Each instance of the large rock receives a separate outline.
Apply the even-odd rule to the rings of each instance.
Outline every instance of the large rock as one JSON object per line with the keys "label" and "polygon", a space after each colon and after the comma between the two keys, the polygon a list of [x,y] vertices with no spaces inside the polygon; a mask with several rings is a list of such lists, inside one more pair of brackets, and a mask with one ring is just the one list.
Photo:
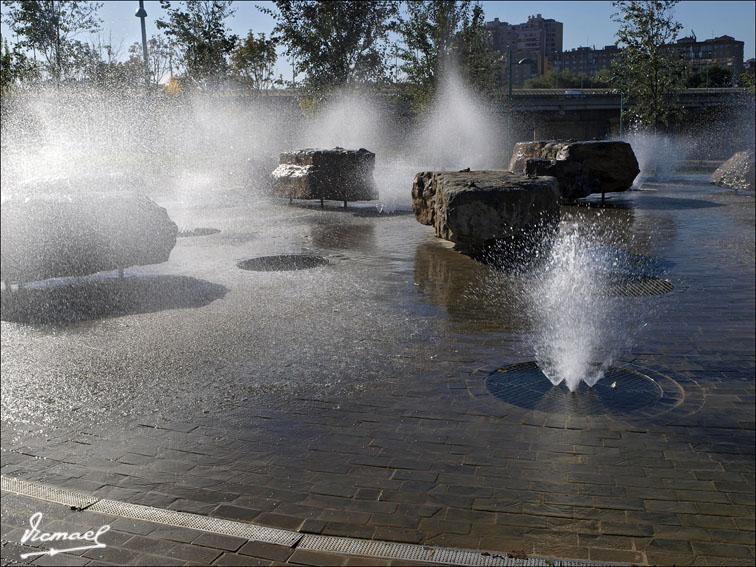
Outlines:
{"label": "large rock", "polygon": [[534,158],[555,159],[560,149],[570,142],[546,141],[534,141],[530,142],[519,142],[515,144],[509,166],[509,171],[522,174],[526,173],[526,164],[529,159]]}
{"label": "large rock", "polygon": [[272,173],[274,194],[299,199],[324,199],[346,201],[377,199],[377,193],[373,177],[375,162],[375,154],[365,149],[351,150],[337,147],[333,149],[306,149],[282,153],[279,160],[279,165]]}
{"label": "large rock", "polygon": [[640,171],[637,160],[629,143],[616,141],[556,142],[539,141],[516,143],[509,169],[515,173],[524,173],[537,176],[553,176],[558,179],[561,197],[569,202],[595,193],[618,192],[628,190]]}
{"label": "large rock", "polygon": [[718,185],[741,190],[749,190],[753,191],[755,182],[754,161],[754,150],[747,150],[736,153],[719,167],[716,170],[712,175],[712,182]]}
{"label": "large rock", "polygon": [[419,223],[433,226],[437,236],[455,243],[464,252],[476,255],[495,249],[517,251],[532,244],[532,240],[550,232],[559,221],[559,193],[556,179],[549,177],[529,177],[502,171],[463,171],[459,172],[422,172],[415,175],[412,191],[413,210]]}
{"label": "large rock", "polygon": [[114,193],[110,194],[85,192],[72,194],[19,194],[3,198],[0,231],[0,275],[5,282],[25,282],[65,276],[80,276],[137,265],[154,264],[167,261],[176,241],[177,226],[168,216],[166,210],[145,196],[129,193]]}

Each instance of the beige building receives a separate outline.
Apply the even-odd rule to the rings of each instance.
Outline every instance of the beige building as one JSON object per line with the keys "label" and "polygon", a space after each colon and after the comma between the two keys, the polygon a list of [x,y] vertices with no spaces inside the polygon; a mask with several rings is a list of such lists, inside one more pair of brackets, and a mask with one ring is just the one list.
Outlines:
{"label": "beige building", "polygon": [[[543,18],[541,14],[528,17],[527,22],[519,24],[511,24],[501,21],[497,18],[486,23],[486,28],[490,35],[493,48],[506,56],[508,49],[512,49],[514,61],[524,61],[518,65],[513,65],[513,85],[520,86],[528,79],[545,73],[549,68],[553,54],[561,52],[563,45],[563,23],[550,19]],[[504,57],[503,63],[506,77],[508,63]]]}

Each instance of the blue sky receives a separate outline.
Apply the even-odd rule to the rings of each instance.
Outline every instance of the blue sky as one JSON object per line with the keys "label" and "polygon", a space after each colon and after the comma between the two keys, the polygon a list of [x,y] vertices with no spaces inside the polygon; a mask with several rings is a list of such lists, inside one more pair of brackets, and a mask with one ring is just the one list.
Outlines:
{"label": "blue sky", "polygon": [[[613,43],[616,26],[611,20],[614,9],[611,2],[605,1],[486,1],[482,2],[487,19],[497,18],[512,23],[526,22],[528,16],[540,13],[543,17],[556,19],[564,23],[564,48],[569,49],[584,45],[600,47]],[[756,9],[754,0],[734,1],[713,0],[709,1],[682,1],[675,9],[675,16],[684,27],[683,33],[687,35],[692,29],[700,40],[726,34],[745,42],[745,59],[754,58]],[[137,0],[106,0],[101,11],[104,43],[112,42],[114,46],[121,45],[121,52],[124,56],[129,45],[140,38],[139,20],[134,15],[138,5]],[[241,35],[249,31],[270,33],[274,25],[273,19],[257,10],[257,5],[271,5],[271,2],[251,1],[238,1],[233,4],[237,12],[229,24],[234,32]],[[146,1],[145,5],[148,14],[147,23],[148,36],[156,32],[154,20],[162,14],[158,1]],[[290,73],[288,62],[282,58],[279,62],[279,71],[288,77]],[[3,35],[9,32],[3,24]]]}

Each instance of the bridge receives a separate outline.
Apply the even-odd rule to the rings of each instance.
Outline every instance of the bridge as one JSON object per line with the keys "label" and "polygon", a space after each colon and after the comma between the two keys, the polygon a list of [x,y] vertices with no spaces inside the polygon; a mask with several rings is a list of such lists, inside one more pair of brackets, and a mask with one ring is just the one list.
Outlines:
{"label": "bridge", "polygon": [[[619,111],[623,102],[623,98],[617,90],[611,89],[514,89],[512,95],[510,106],[514,112],[534,112],[596,110],[614,110]],[[683,108],[723,108],[741,105],[754,98],[746,88],[697,88],[682,90],[677,97]]]}
{"label": "bridge", "polygon": [[[605,139],[620,136],[620,111],[628,103],[615,89],[514,89],[511,98],[504,91],[499,109],[501,118],[505,124],[509,144],[518,140],[549,139]],[[676,95],[683,112],[670,129],[678,137],[684,137],[691,141],[688,145],[689,159],[710,160],[726,159],[735,152],[752,145],[754,137],[754,94],[747,88],[697,88],[683,90]],[[297,102],[302,93],[292,89],[275,89],[263,94],[262,99],[275,106],[285,106],[295,113],[300,112]],[[382,100],[404,119],[413,120],[413,114],[409,106],[403,103],[395,90],[386,90],[381,93]]]}

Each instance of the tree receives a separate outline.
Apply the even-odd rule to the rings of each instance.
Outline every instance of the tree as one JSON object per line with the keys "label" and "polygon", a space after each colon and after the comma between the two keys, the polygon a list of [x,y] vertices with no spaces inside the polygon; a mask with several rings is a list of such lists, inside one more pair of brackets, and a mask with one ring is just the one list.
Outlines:
{"label": "tree", "polygon": [[276,41],[271,38],[267,38],[261,33],[257,37],[250,31],[231,54],[231,69],[235,76],[244,84],[256,90],[260,90],[270,88],[274,82],[275,65],[277,60]]}
{"label": "tree", "polygon": [[686,86],[690,88],[719,88],[732,86],[733,81],[732,76],[732,71],[728,69],[715,65],[698,70],[688,75],[686,82]]}
{"label": "tree", "polygon": [[406,16],[400,19],[397,28],[403,39],[403,44],[399,49],[399,56],[402,61],[401,69],[406,76],[416,106],[422,107],[429,101],[435,91],[439,78],[446,67],[456,63],[477,89],[492,94],[500,83],[501,62],[499,56],[491,49],[484,23],[483,9],[469,0],[457,2],[448,0],[427,0],[406,3]]}
{"label": "tree", "polygon": [[477,3],[473,6],[471,16],[463,21],[462,29],[455,38],[455,49],[457,53],[464,73],[468,79],[477,90],[493,98],[501,84],[502,58],[496,51],[492,49],[489,35],[485,27],[485,17],[482,7]]}
{"label": "tree", "polygon": [[11,49],[4,37],[1,42],[2,48],[0,51],[0,92],[4,92],[12,86],[23,82],[36,76],[36,70],[32,62],[19,50],[17,44]]}
{"label": "tree", "polygon": [[70,78],[82,71],[76,66],[80,63],[82,50],[86,44],[74,38],[82,33],[92,33],[99,30],[100,22],[97,13],[102,4],[98,2],[54,0],[26,0],[6,1],[2,2],[6,10],[4,21],[18,37],[17,47],[31,52],[34,59],[38,53],[43,59],[43,67],[49,77],[56,82]]}
{"label": "tree", "polygon": [[382,82],[387,79],[386,57],[388,49],[388,33],[399,7],[395,1],[377,0],[370,2],[359,0],[326,1],[318,0],[276,0],[277,11],[264,8],[260,10],[276,19],[273,38],[286,46],[286,53],[295,59],[296,69],[306,72],[306,86],[311,92],[322,93],[334,87]]}
{"label": "tree", "polygon": [[405,44],[400,48],[399,55],[403,62],[401,68],[411,84],[430,86],[435,85],[442,67],[449,63],[454,47],[454,40],[464,21],[469,18],[469,10],[470,0],[458,2],[446,0],[432,0],[406,3],[406,16],[399,21],[398,30]]}
{"label": "tree", "polygon": [[738,82],[739,86],[748,89],[751,94],[756,94],[756,81],[753,74],[749,72],[743,72],[740,76]]}
{"label": "tree", "polygon": [[226,20],[234,14],[231,0],[189,0],[182,2],[180,7],[173,7],[169,0],[161,0],[161,6],[167,15],[167,19],[157,20],[156,25],[170,38],[172,46],[176,49],[188,79],[200,86],[216,85],[227,77],[228,63],[227,59],[236,44],[238,37],[232,34],[226,25]]}
{"label": "tree", "polygon": [[671,118],[680,111],[674,95],[683,87],[684,66],[681,61],[670,54],[663,46],[674,42],[682,26],[673,19],[672,10],[678,0],[633,0],[613,2],[618,11],[612,18],[619,24],[616,43],[623,48],[612,64],[613,75],[612,79],[628,100],[627,116],[636,121],[640,127],[655,129],[668,125]]}
{"label": "tree", "polygon": [[530,79],[525,82],[525,88],[537,89],[572,88],[606,88],[610,87],[610,82],[606,74],[599,72],[596,76],[592,77],[585,75],[575,75],[566,70],[561,71],[550,71],[541,76]]}
{"label": "tree", "polygon": [[[161,34],[151,36],[147,43],[148,59],[148,72],[150,83],[155,86],[159,85],[161,81],[172,69],[172,63],[175,56],[175,52],[173,47],[167,39]],[[140,68],[142,76],[144,75],[143,48],[141,42],[134,42],[128,49],[129,58],[127,64]]]}

